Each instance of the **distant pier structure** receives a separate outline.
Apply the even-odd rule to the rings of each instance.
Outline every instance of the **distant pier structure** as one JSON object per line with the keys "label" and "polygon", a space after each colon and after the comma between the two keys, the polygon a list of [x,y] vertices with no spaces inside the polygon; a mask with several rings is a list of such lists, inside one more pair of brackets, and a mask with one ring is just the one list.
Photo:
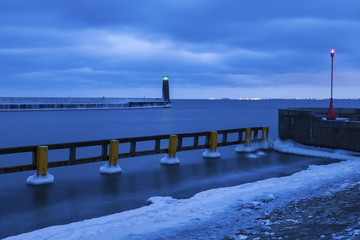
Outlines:
{"label": "distant pier structure", "polygon": [[171,107],[169,88],[169,77],[164,75],[163,80],[162,98],[112,98],[104,97],[98,98],[92,97],[86,98],[88,97],[0,97],[0,111],[17,111],[40,110],[81,110],[104,109],[123,109],[146,108],[158,108]]}

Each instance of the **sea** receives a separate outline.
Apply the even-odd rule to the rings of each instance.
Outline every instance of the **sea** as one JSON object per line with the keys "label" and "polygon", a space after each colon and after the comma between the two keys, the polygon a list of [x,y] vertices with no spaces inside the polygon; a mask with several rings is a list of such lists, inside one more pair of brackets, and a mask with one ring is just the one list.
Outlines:
{"label": "sea", "polygon": [[[56,178],[53,184],[41,186],[30,186],[25,184],[26,178],[35,172],[29,171],[0,175],[0,238],[16,235],[53,225],[60,225],[138,208],[148,204],[147,199],[154,196],[170,196],[176,198],[188,198],[201,191],[214,188],[232,186],[274,177],[286,176],[305,169],[310,165],[331,163],[337,161],[332,159],[305,157],[284,154],[270,150],[256,158],[250,158],[244,153],[235,153],[235,145],[217,148],[223,157],[219,159],[203,159],[201,155],[203,150],[186,151],[177,153],[181,164],[169,166],[159,164],[163,154],[124,159],[120,159],[119,163],[123,170],[122,174],[108,176],[99,174],[99,169],[105,162],[101,162],[67,167],[50,168],[49,172]],[[292,99],[250,100],[172,100],[172,108],[164,108],[120,110],[92,110],[46,111],[0,112],[0,148],[95,140],[153,135],[182,133],[253,127],[269,127],[270,139],[277,139],[278,123],[278,108],[309,108],[318,107],[327,108],[330,100],[296,100]],[[0,155],[0,166],[6,166],[31,163],[31,155]],[[334,108],[359,108],[360,100],[342,100],[334,99]],[[49,161],[60,159],[68,153],[57,150],[49,153]],[[76,156],[81,157],[100,150],[85,148],[78,151]]]}

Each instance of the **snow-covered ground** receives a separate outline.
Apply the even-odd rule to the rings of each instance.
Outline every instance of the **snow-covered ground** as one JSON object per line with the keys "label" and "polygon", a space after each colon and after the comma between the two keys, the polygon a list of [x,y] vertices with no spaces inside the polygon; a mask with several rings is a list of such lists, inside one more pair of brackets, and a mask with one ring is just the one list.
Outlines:
{"label": "snow-covered ground", "polygon": [[260,205],[263,212],[280,207],[292,200],[307,198],[343,189],[344,183],[358,182],[360,174],[360,156],[353,152],[311,147],[298,144],[291,141],[285,141],[275,140],[274,149],[284,152],[305,155],[326,157],[343,160],[342,162],[317,166],[313,165],[304,170],[289,176],[264,180],[232,187],[213,189],[199,193],[188,199],[174,199],[168,196],[160,197],[153,197],[148,200],[150,205],[136,209],[106,216],[59,226],[54,226],[7,238],[8,239],[110,239],[162,239],[175,238],[220,239],[224,236],[229,236],[235,239],[246,239],[247,235],[235,234],[240,226],[245,226],[258,218],[258,214],[253,209]]}

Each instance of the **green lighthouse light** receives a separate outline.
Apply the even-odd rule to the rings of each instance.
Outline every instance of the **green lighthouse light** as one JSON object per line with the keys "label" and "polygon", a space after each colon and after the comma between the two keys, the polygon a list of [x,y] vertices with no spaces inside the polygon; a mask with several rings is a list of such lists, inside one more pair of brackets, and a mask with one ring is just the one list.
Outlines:
{"label": "green lighthouse light", "polygon": [[163,80],[166,81],[170,78],[167,76],[163,76]]}

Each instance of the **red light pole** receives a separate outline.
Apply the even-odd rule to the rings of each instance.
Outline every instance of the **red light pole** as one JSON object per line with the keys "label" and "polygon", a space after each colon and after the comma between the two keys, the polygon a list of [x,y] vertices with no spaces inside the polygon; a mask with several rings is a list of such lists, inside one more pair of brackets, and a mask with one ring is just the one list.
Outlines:
{"label": "red light pole", "polygon": [[330,104],[327,115],[327,120],[336,120],[336,118],[333,105],[333,63],[334,53],[334,49],[332,49],[330,53],[331,59],[331,93]]}

